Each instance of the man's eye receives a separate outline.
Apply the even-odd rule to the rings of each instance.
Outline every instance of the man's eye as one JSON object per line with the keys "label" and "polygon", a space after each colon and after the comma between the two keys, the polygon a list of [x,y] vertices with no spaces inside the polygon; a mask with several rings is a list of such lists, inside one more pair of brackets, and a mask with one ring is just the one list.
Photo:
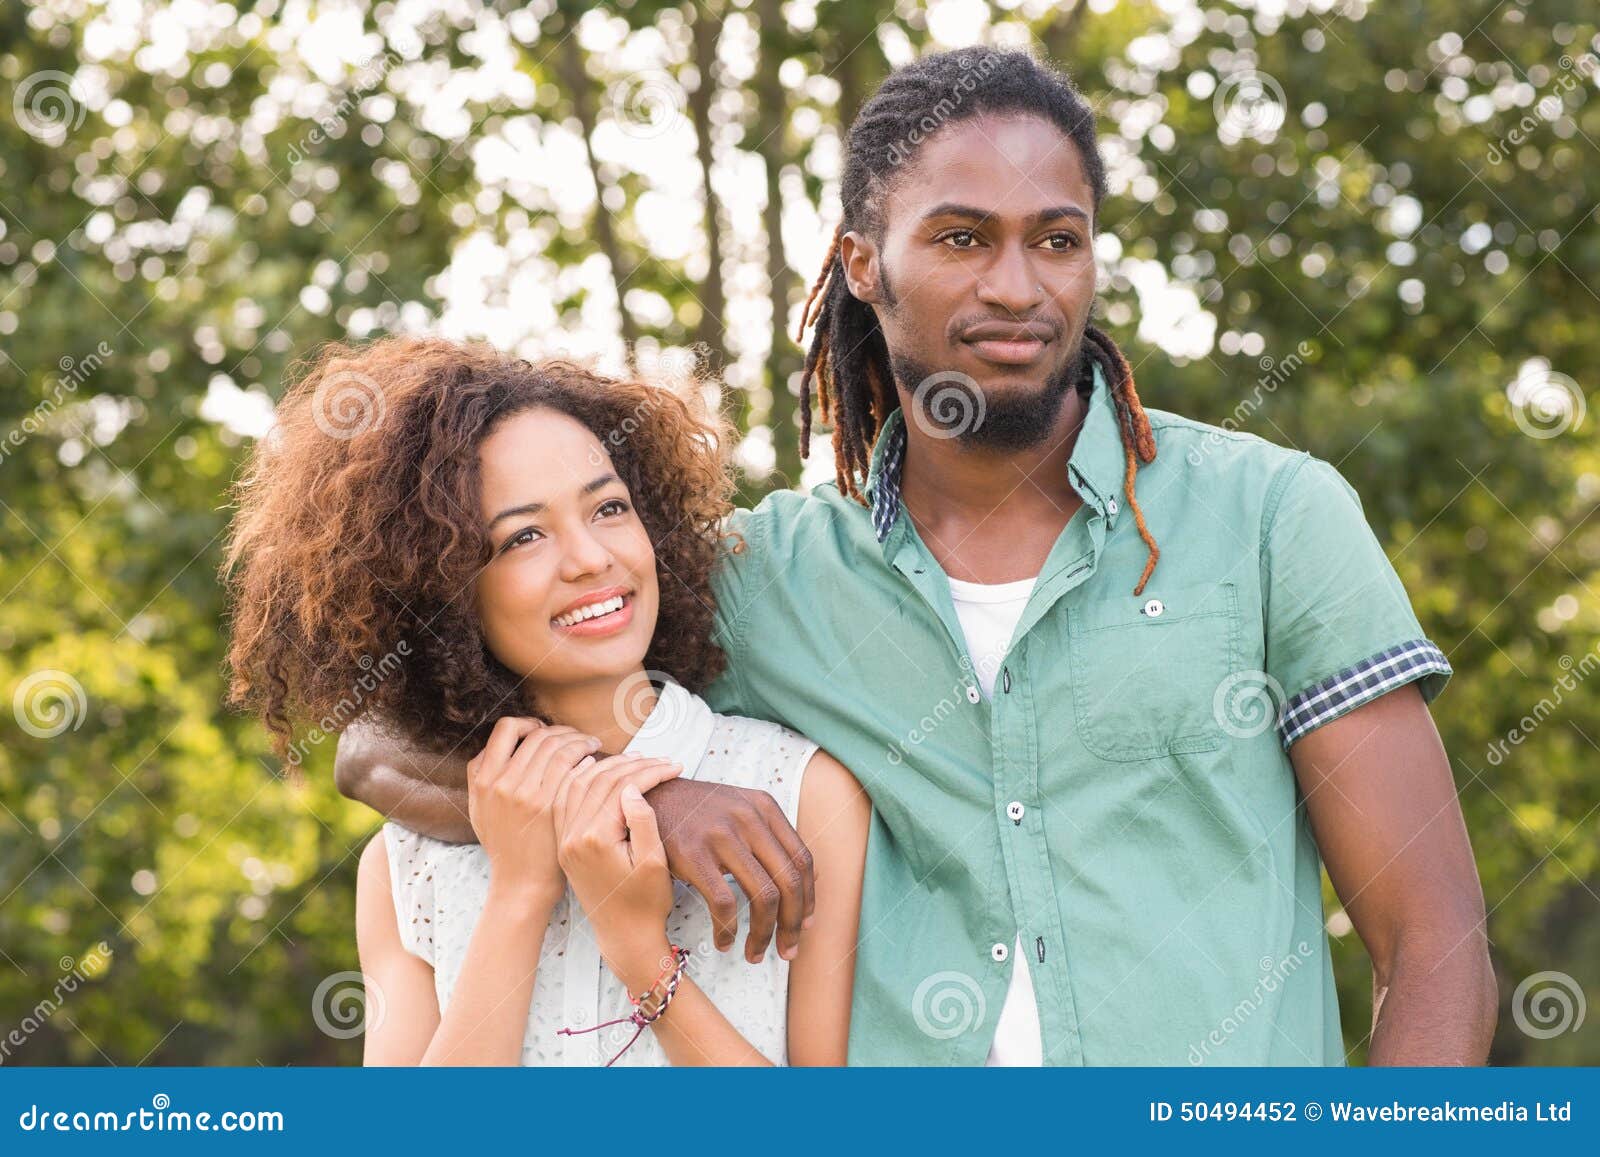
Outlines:
{"label": "man's eye", "polygon": [[945,235],[941,240],[952,243],[954,248],[969,248],[976,240],[974,230],[958,230]]}
{"label": "man's eye", "polygon": [[1079,246],[1078,238],[1073,233],[1057,233],[1049,236],[1046,240],[1054,249],[1063,250]]}

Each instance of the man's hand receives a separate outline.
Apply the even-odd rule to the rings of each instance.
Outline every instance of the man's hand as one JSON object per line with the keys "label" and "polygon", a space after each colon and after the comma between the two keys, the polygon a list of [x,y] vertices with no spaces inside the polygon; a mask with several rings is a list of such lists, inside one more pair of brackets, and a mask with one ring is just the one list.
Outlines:
{"label": "man's hand", "polygon": [[811,854],[770,794],[762,791],[681,778],[661,784],[645,794],[656,815],[671,874],[703,895],[714,921],[716,948],[725,952],[733,946],[738,924],[738,899],[724,877],[731,874],[750,900],[750,926],[745,948],[746,959],[754,964],[763,958],[775,931],[779,955],[787,961],[795,955],[802,928],[810,926],[815,904],[814,868]]}
{"label": "man's hand", "polygon": [[[803,928],[809,926],[816,902],[812,856],[769,793],[679,778],[645,792],[656,815],[671,874],[703,895],[714,921],[716,947],[723,952],[732,948],[738,927],[738,897],[724,877],[731,874],[750,899],[750,927],[744,952],[748,961],[760,960],[776,934],[779,955],[792,960]],[[435,756],[418,750],[365,717],[347,728],[338,741],[335,778],[340,792],[419,832],[452,842],[475,842],[466,796],[466,755]]]}

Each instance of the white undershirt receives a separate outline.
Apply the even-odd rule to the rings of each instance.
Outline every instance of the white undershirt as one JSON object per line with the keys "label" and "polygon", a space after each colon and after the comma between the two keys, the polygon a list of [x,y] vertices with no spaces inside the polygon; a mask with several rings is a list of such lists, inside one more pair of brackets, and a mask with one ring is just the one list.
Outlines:
{"label": "white undershirt", "polygon": [[[978,584],[951,579],[950,584],[953,602],[983,694],[992,700],[996,676],[1036,580],[1030,579],[1001,584]],[[1041,1031],[1033,985],[1019,930],[1013,950],[1012,976],[986,1064],[999,1067],[1042,1066]]]}

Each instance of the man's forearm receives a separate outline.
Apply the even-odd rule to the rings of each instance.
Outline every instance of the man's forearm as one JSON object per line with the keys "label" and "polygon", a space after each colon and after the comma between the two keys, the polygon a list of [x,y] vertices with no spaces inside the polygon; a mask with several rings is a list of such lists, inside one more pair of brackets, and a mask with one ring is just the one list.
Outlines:
{"label": "man's forearm", "polygon": [[335,781],[341,793],[420,833],[453,843],[476,843],[467,808],[466,759],[406,751],[387,741],[379,733],[358,727],[351,727],[339,740],[335,765]]}
{"label": "man's forearm", "polygon": [[1480,930],[1473,930],[1453,945],[1446,936],[1434,936],[1430,942],[1400,944],[1390,965],[1375,978],[1375,1022],[1368,1062],[1371,1066],[1485,1065],[1497,1020],[1498,998],[1492,969]]}

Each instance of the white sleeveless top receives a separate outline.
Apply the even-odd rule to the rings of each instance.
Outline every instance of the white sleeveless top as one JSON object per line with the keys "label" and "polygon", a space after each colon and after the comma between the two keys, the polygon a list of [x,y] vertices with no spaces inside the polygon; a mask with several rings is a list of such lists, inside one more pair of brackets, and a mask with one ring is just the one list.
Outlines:
{"label": "white sleeveless top", "polygon": [[[569,886],[552,913],[536,976],[521,1057],[523,1066],[600,1066],[617,1053],[637,1030],[629,1023],[579,1035],[557,1035],[560,1028],[584,1029],[631,1013],[627,990],[602,961],[592,927]],[[670,681],[626,751],[682,762],[682,777],[768,791],[791,823],[796,825],[802,775],[817,745],[794,732],[767,721],[713,713],[703,699]],[[480,845],[450,845],[390,822],[384,828],[396,916],[404,948],[432,965],[440,1012],[447,1007],[487,894],[490,862]],[[674,905],[666,926],[669,940],[690,950],[688,974],[746,1040],[773,1064],[787,1064],[786,1009],[789,965],[771,948],[758,966],[745,961],[742,948],[749,923],[747,900],[738,887],[740,932],[732,950],[717,951],[710,912],[700,895],[674,879]],[[671,1062],[648,1027],[616,1062],[616,1066],[665,1066]]]}

